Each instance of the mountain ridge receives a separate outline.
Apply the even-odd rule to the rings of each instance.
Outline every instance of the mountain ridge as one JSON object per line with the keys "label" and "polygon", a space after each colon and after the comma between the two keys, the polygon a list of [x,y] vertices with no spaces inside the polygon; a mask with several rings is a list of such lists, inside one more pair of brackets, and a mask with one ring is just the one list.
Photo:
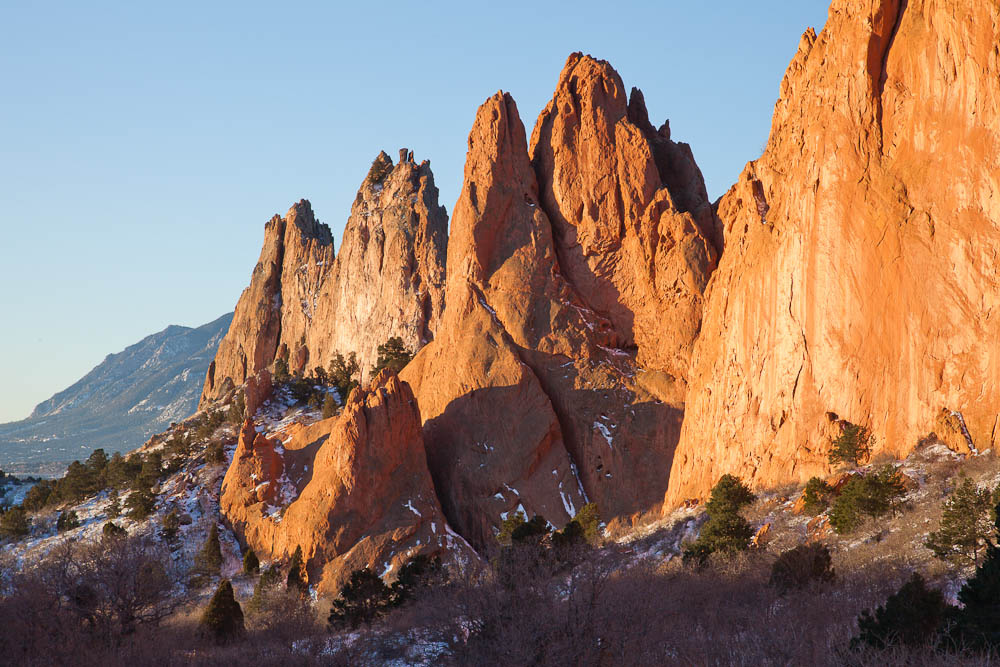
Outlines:
{"label": "mountain ridge", "polygon": [[0,425],[0,465],[7,471],[57,473],[72,459],[84,457],[95,448],[125,452],[142,445],[148,437],[195,412],[204,374],[232,317],[231,312],[199,327],[171,325],[115,353],[108,354],[103,361],[70,386],[38,404],[27,418]]}

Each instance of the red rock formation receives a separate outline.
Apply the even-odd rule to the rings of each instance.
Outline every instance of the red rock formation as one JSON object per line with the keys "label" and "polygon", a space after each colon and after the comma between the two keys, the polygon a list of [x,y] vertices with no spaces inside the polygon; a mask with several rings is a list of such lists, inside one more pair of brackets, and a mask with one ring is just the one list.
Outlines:
{"label": "red rock formation", "polygon": [[719,201],[718,212],[725,226],[726,249],[707,294],[703,330],[695,347],[684,427],[665,500],[668,508],[688,497],[706,494],[720,474],[734,473],[760,487],[827,473],[827,413],[872,427],[878,451],[904,456],[935,428],[942,409],[961,413],[971,439],[980,450],[997,446],[1000,397],[1000,323],[994,311],[1000,299],[995,259],[1000,247],[1000,8],[994,3],[947,0],[939,3],[893,0],[858,3],[836,0],[822,34],[806,32],[783,80],[768,144],[760,159],[747,165],[737,184]]}
{"label": "red rock formation", "polygon": [[247,378],[245,386],[245,414],[250,417],[254,416],[260,407],[271,395],[273,390],[271,374],[265,369]]}
{"label": "red rock formation", "polygon": [[244,503],[259,503],[276,504],[281,502],[279,485],[284,469],[283,460],[276,450],[280,445],[280,441],[270,439],[257,432],[252,419],[246,419],[241,429],[233,464],[229,470],[236,470],[240,478],[244,482],[247,493],[244,499]]}
{"label": "red rock formation", "polygon": [[672,142],[667,122],[657,132],[650,123],[641,92],[634,87],[628,100],[620,76],[609,64],[578,53],[569,56],[552,99],[540,115],[531,138],[531,153],[540,188],[542,205],[552,222],[559,262],[566,275],[592,308],[610,318],[624,347],[638,347],[638,361],[642,366],[666,371],[676,378],[686,378],[691,348],[701,324],[702,295],[721,248],[721,228],[708,199],[704,182],[688,146]]}
{"label": "red rock formation", "polygon": [[396,335],[414,350],[430,339],[443,308],[443,288],[447,225],[447,214],[437,203],[437,193],[428,161],[415,165],[410,154],[395,167],[383,152],[361,186],[345,230],[344,242],[336,259],[330,229],[316,220],[307,200],[296,203],[284,218],[275,216],[266,226],[261,258],[237,306],[233,321],[208,372],[202,396],[202,406],[225,395],[231,387],[243,384],[248,377],[269,366],[280,350],[287,350],[291,371],[326,367],[336,353],[357,355],[365,376],[377,359],[377,346]]}
{"label": "red rock formation", "polygon": [[[430,467],[445,511],[452,523],[476,545],[488,542],[504,514],[521,505],[529,515],[539,513],[558,525],[566,521],[582,502],[573,473],[575,467],[588,499],[596,501],[606,517],[643,511],[659,503],[680,425],[683,387],[660,370],[639,371],[632,353],[618,348],[629,345],[631,329],[623,330],[591,308],[562,268],[550,220],[540,199],[535,171],[545,171],[545,164],[530,165],[524,129],[511,96],[499,93],[480,107],[470,137],[463,190],[454,212],[449,250],[445,316],[435,338],[402,373],[413,386],[422,406]],[[690,232],[709,256],[714,252],[693,225]],[[669,194],[664,190],[661,212],[669,211]],[[619,262],[612,249],[605,249],[607,262]]]}
{"label": "red rock formation", "polygon": [[[303,549],[310,583],[317,584],[321,592],[335,593],[353,570],[368,566],[379,573],[395,570],[411,556],[449,551],[450,557],[475,557],[465,543],[451,532],[441,512],[427,468],[418,407],[410,388],[389,371],[383,371],[368,390],[355,390],[340,416],[318,422],[298,431],[282,446],[267,448],[268,438],[254,432],[252,423],[245,424],[237,452],[223,482],[221,509],[239,536],[266,558],[288,558],[299,545]],[[261,497],[257,489],[267,475],[282,470],[288,474],[265,478],[279,488],[277,495]],[[280,453],[283,467],[264,465],[267,451]],[[245,444],[253,436],[253,452]]]}
{"label": "red rock formation", "polygon": [[[444,289],[448,218],[444,208],[438,205],[438,195],[428,161],[414,163],[412,154],[403,149],[395,168],[386,153],[381,153],[354,201],[331,279],[320,299],[315,325],[306,338],[308,346],[325,365],[337,351],[345,355],[355,351],[365,378],[377,359],[377,346],[395,335],[401,337],[408,348],[415,351],[431,340],[444,307]],[[373,178],[379,168],[387,174],[380,179]]]}

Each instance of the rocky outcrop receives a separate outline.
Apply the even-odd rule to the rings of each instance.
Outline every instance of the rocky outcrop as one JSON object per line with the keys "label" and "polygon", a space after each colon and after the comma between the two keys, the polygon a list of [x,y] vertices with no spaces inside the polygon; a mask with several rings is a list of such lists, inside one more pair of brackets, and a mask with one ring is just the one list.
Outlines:
{"label": "rocky outcrop", "polygon": [[396,166],[384,152],[380,154],[359,191],[347,223],[332,277],[320,299],[315,324],[306,337],[310,352],[325,363],[336,353],[356,353],[365,378],[377,359],[377,345],[395,336],[401,337],[408,348],[415,351],[431,340],[444,308],[444,289],[448,220],[445,209],[438,204],[438,193],[428,161],[414,163],[412,152],[402,149]]}
{"label": "rocky outcrop", "polygon": [[448,559],[476,557],[462,539],[453,534],[440,510],[426,462],[419,410],[411,389],[389,371],[383,371],[367,390],[355,390],[340,416],[320,421],[295,432],[284,444],[256,432],[250,420],[244,425],[234,460],[223,481],[221,510],[241,539],[268,560],[288,558],[301,545],[310,583],[325,593],[336,593],[352,571],[366,566],[384,576],[390,574],[412,556],[447,552]]}
{"label": "rocky outcrop", "polygon": [[668,122],[655,131],[649,120],[642,93],[634,87],[627,99],[622,79],[609,63],[576,53],[570,56],[560,76],[555,95],[538,118],[531,140],[531,156],[539,185],[541,202],[552,224],[560,264],[566,276],[593,308],[611,321],[623,347],[637,350],[641,366],[662,370],[681,380],[686,377],[691,348],[701,326],[702,296],[722,246],[721,227],[709,201],[702,176],[688,145],[671,141]]}
{"label": "rocky outcrop", "polygon": [[1000,246],[1000,57],[1000,9],[996,4],[953,0],[933,4],[890,0],[860,3],[835,0],[823,33],[806,32],[782,82],[768,146],[717,205],[725,231],[725,252],[708,290],[702,331],[694,350],[684,428],[665,498],[667,507],[706,493],[720,474],[735,473],[759,487],[827,473],[827,413],[870,427],[876,436],[876,450],[899,456],[910,452],[927,433],[942,428],[938,415],[961,413],[970,438],[980,450],[997,446],[1000,397],[1000,322],[995,313],[1000,296],[995,260]]}
{"label": "rocky outcrop", "polygon": [[263,248],[249,286],[241,295],[232,324],[206,376],[201,405],[221,397],[273,362],[277,354],[288,356],[290,370],[298,371],[327,366],[335,354],[357,354],[364,376],[377,359],[377,346],[398,335],[414,351],[431,339],[442,310],[448,216],[439,205],[429,162],[413,163],[412,154],[404,149],[396,165],[382,152],[361,186],[346,227],[340,253],[335,256],[330,228],[316,220],[308,201],[302,200],[283,217],[276,216],[267,223]]}
{"label": "rocky outcrop", "polygon": [[[530,162],[525,133],[512,97],[500,92],[481,106],[470,134],[464,184],[454,211],[449,248],[445,316],[434,340],[401,374],[413,387],[421,405],[429,464],[445,513],[454,526],[478,546],[488,543],[504,515],[519,507],[561,526],[586,500],[596,501],[605,517],[641,512],[659,504],[680,426],[684,382],[658,368],[641,369],[637,362],[634,328],[613,320],[623,310],[590,290],[595,283],[591,264],[574,264],[571,272],[564,271],[563,256],[576,251],[556,238],[563,229],[549,218],[548,209],[561,204],[551,171],[561,175],[567,167],[546,162],[538,137],[545,137],[549,151],[561,161],[578,146],[562,147],[548,130],[536,129],[536,164]],[[663,188],[658,205],[642,199],[643,215],[685,216],[689,229],[676,240],[701,249],[703,262],[693,260],[707,275],[716,253],[689,214],[676,211],[666,188],[658,179],[649,189]],[[620,264],[640,256],[596,245],[588,250],[597,266]],[[643,269],[614,273],[655,292],[646,269],[657,260],[655,253],[643,257]],[[612,71],[585,57],[590,68],[577,75],[596,86],[593,77],[618,78]],[[595,179],[573,195],[603,201]],[[589,130],[571,129],[572,120],[559,117],[563,134],[586,135]],[[615,211],[605,211],[586,224],[606,224]],[[693,265],[659,267],[665,272],[688,273]],[[573,55],[562,78],[567,79],[581,58]],[[539,190],[539,179],[549,184],[549,205]],[[539,127],[550,122],[544,112]],[[683,349],[670,358],[684,358]],[[686,202],[698,198],[685,192]],[[587,301],[597,296],[599,307]],[[585,287],[574,282],[574,272]]]}
{"label": "rocky outcrop", "polygon": [[240,296],[232,322],[207,373],[201,399],[202,406],[222,396],[236,385],[243,385],[248,377],[269,366],[274,360],[279,344],[290,340],[295,347],[307,329],[321,287],[334,259],[334,248],[329,228],[316,219],[308,201],[302,200],[293,206],[284,217],[275,215],[265,226],[265,237],[259,261],[253,271],[250,284]]}

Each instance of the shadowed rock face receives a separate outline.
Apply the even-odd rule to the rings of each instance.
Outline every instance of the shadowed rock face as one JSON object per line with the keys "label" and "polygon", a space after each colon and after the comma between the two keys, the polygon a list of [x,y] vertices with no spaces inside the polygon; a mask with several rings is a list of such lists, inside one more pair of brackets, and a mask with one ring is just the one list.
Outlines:
{"label": "shadowed rock face", "polygon": [[735,473],[762,487],[826,472],[827,425],[835,416],[872,427],[879,451],[903,456],[955,411],[962,414],[970,436],[979,450],[997,446],[1000,397],[1000,325],[995,310],[1000,298],[995,259],[1000,248],[1000,55],[1000,8],[994,3],[949,0],[937,3],[897,0],[861,3],[836,0],[822,34],[807,30],[784,78],[767,148],[718,204],[727,246],[707,294],[703,329],[694,350],[684,428],[666,496],[668,508],[689,497],[704,495],[721,473]]}
{"label": "shadowed rock face", "polygon": [[284,218],[277,216],[267,223],[261,256],[248,287],[240,297],[232,325],[207,373],[201,401],[203,406],[271,364],[277,355],[287,350],[291,370],[311,370],[317,366],[326,367],[335,355],[356,353],[365,377],[377,358],[377,346],[396,335],[413,350],[430,340],[442,311],[448,216],[437,203],[437,192],[427,160],[418,165],[405,149],[396,165],[382,152],[360,189],[347,223],[340,253],[336,257],[329,227],[317,221],[307,200],[293,206]]}
{"label": "shadowed rock face", "polygon": [[355,390],[340,416],[318,422],[293,433],[284,443],[257,433],[250,419],[244,425],[234,459],[223,481],[221,509],[239,536],[258,553],[270,558],[289,558],[297,546],[302,546],[310,582],[326,593],[336,593],[353,570],[368,567],[378,573],[395,571],[412,556],[446,552],[453,558],[475,557],[466,544],[451,532],[441,512],[427,467],[419,411],[411,389],[389,371],[383,371],[368,390]]}
{"label": "shadowed rock face", "polygon": [[[683,384],[659,369],[639,370],[632,330],[602,314],[588,300],[602,296],[579,288],[563,266],[563,256],[545,200],[539,194],[537,173],[553,167],[529,160],[525,133],[512,97],[500,92],[481,106],[470,134],[463,189],[454,211],[449,251],[445,315],[435,338],[401,374],[412,385],[421,405],[430,467],[446,514],[455,527],[478,546],[488,541],[504,515],[520,506],[561,526],[586,500],[596,501],[607,518],[644,511],[659,504],[680,427]],[[688,234],[699,239],[708,271],[716,251],[693,225]],[[620,263],[616,247],[597,248],[609,263]],[[629,279],[651,291],[648,274],[637,271]],[[578,273],[589,289],[592,277],[585,265]],[[564,77],[581,58],[572,56]],[[674,210],[664,198],[661,211]]]}

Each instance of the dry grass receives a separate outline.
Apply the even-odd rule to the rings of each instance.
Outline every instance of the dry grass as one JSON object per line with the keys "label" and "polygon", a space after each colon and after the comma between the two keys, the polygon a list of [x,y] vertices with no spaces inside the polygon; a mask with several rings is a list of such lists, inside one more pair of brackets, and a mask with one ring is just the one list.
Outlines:
{"label": "dry grass", "polygon": [[[198,636],[199,605],[191,605],[158,628],[145,628],[112,646],[96,645],[82,632],[59,626],[55,642],[45,636],[51,620],[39,615],[35,626],[27,626],[12,597],[0,599],[0,648],[6,656],[24,655],[8,648],[19,641],[31,656],[25,664],[134,665],[325,664],[342,665],[420,664],[465,665],[819,665],[955,665],[994,664],[995,660],[941,654],[929,647],[917,650],[849,651],[859,612],[878,606],[916,570],[953,597],[966,573],[936,559],[923,545],[928,532],[938,528],[942,502],[962,474],[992,488],[1000,479],[1000,461],[990,455],[960,460],[922,449],[903,463],[902,469],[920,485],[906,497],[900,514],[867,523],[853,534],[825,538],[832,554],[836,581],[781,596],[769,583],[771,567],[778,554],[806,541],[808,516],[792,516],[790,509],[802,488],[786,487],[763,493],[746,514],[755,525],[772,524],[767,549],[726,557],[713,557],[705,569],[693,569],[676,558],[683,542],[695,535],[704,517],[697,511],[678,512],[669,519],[642,516],[620,542],[609,542],[603,549],[563,554],[565,561],[527,549],[509,556],[501,568],[466,571],[367,630],[331,637],[324,628],[325,601],[312,605],[278,595],[263,615],[247,617],[248,633],[242,641],[220,647]],[[11,628],[20,628],[21,636],[10,636]]]}

